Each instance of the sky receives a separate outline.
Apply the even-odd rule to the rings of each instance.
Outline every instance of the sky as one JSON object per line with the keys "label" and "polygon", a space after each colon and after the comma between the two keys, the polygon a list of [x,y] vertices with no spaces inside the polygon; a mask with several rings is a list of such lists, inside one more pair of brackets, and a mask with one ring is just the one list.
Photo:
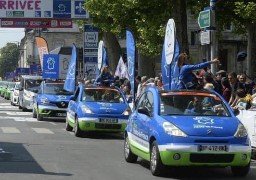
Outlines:
{"label": "sky", "polygon": [[21,41],[21,40],[25,35],[24,28],[0,28],[0,48],[5,47],[8,42],[13,43],[17,43]]}

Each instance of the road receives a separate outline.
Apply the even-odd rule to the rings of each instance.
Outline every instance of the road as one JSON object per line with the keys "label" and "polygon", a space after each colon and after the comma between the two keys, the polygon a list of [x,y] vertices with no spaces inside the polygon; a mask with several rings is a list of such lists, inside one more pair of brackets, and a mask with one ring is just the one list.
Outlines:
{"label": "road", "polygon": [[[50,120],[39,122],[34,118],[32,118],[32,112],[21,112],[17,106],[11,106],[10,102],[0,97],[0,180],[59,180],[57,179],[66,180],[138,180],[185,179],[234,179],[229,168],[218,169],[206,168],[186,168],[176,169],[175,172],[168,172],[165,177],[155,177],[151,175],[149,168],[149,163],[143,160],[139,159],[137,163],[133,164],[126,163],[123,156],[123,139],[121,135],[117,134],[93,134],[89,137],[78,138],[74,136],[73,132],[69,132],[65,131],[65,123],[57,120]],[[246,178],[238,178],[236,179],[251,180],[256,178],[256,164],[253,160],[251,167],[251,171]]]}

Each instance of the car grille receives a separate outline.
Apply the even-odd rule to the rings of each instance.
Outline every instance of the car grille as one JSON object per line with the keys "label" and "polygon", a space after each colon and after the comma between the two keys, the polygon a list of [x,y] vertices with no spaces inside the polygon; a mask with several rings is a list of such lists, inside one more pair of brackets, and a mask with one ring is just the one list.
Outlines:
{"label": "car grille", "polygon": [[122,125],[120,124],[108,124],[100,123],[96,123],[95,126],[95,128],[100,129],[121,129]]}
{"label": "car grille", "polygon": [[68,106],[68,102],[62,101],[60,102],[52,102],[50,103],[54,104],[59,108],[67,108]]}
{"label": "car grille", "polygon": [[232,154],[191,154],[190,157],[190,161],[194,163],[229,163],[233,161],[234,155]]}

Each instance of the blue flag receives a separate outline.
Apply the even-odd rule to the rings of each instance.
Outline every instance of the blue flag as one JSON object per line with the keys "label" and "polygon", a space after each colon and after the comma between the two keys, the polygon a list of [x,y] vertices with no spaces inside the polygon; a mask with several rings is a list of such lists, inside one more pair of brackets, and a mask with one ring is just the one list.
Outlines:
{"label": "blue flag", "polygon": [[77,56],[76,47],[77,46],[73,45],[71,58],[69,64],[68,70],[66,78],[64,85],[64,89],[70,92],[74,92],[75,90],[75,86],[76,70],[76,62]]}
{"label": "blue flag", "polygon": [[135,98],[135,90],[134,86],[135,76],[134,72],[135,70],[135,43],[133,35],[128,29],[126,32],[126,39],[127,55],[128,69],[128,73],[129,79],[131,86],[131,90],[133,98],[133,101]]}
{"label": "blue flag", "polygon": [[179,49],[179,44],[177,40],[176,38],[176,41],[174,55],[174,59],[171,65],[171,90],[177,89],[179,81],[179,71],[178,62],[179,52],[180,54]]}
{"label": "blue flag", "polygon": [[169,90],[171,88],[170,85],[170,64],[167,64],[166,60],[165,51],[165,46],[163,45],[162,55],[161,64],[162,77],[163,87],[164,90]]}

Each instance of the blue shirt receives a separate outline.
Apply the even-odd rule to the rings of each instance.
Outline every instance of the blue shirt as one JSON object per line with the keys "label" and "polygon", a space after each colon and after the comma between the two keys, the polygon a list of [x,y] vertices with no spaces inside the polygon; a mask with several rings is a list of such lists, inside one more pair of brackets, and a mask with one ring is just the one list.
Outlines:
{"label": "blue shirt", "polygon": [[194,77],[192,73],[192,71],[198,69],[202,69],[206,67],[211,63],[209,62],[204,62],[199,64],[193,65],[184,65],[180,68],[179,79],[179,83],[177,89],[186,89],[186,86],[193,81]]}

